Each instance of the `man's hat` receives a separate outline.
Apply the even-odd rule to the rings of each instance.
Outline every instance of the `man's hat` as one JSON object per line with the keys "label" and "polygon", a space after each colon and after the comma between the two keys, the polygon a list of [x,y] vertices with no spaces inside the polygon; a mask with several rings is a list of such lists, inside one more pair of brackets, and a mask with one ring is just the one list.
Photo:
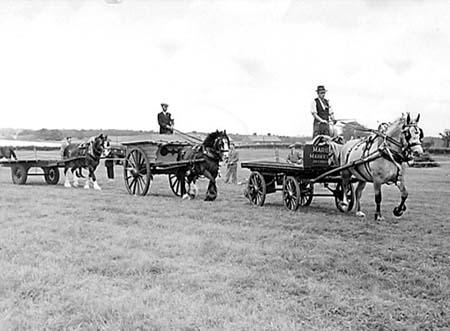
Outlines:
{"label": "man's hat", "polygon": [[169,105],[165,103],[161,103],[161,107],[165,107],[163,106],[168,107]]}
{"label": "man's hat", "polygon": [[317,85],[317,89],[316,92],[327,92],[327,91],[323,85],[319,85],[318,87]]}

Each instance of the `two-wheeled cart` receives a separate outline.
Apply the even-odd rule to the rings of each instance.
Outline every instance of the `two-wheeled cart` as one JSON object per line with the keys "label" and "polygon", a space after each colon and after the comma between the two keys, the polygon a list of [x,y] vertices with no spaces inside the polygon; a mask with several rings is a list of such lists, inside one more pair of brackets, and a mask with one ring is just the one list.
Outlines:
{"label": "two-wheeled cart", "polygon": [[189,190],[186,180],[186,173],[194,163],[203,162],[203,159],[191,160],[182,160],[182,154],[185,149],[193,146],[192,142],[172,140],[170,140],[171,135],[161,135],[160,139],[152,140],[143,140],[124,142],[121,143],[126,147],[126,155],[124,161],[124,180],[126,189],[130,194],[143,196],[147,194],[151,186],[154,175],[168,175],[169,185],[174,194],[180,197]]}

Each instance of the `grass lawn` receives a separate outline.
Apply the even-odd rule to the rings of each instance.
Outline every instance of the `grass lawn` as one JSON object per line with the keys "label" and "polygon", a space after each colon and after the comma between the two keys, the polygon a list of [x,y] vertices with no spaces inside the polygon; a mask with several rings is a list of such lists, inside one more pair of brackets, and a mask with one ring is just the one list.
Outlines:
{"label": "grass lawn", "polygon": [[[128,194],[123,182],[121,167],[116,167],[116,181],[107,182],[103,165],[97,172],[102,191],[63,188],[63,178],[57,186],[48,186],[41,177],[30,177],[26,185],[12,185],[9,168],[0,168],[0,330],[340,330],[450,330],[450,227],[449,223],[450,165],[444,162],[440,168],[409,168],[406,181],[410,194],[405,215],[397,220],[391,212],[400,199],[396,186],[383,186],[383,211],[387,221],[380,223],[373,222],[375,207],[372,185],[368,185],[363,195],[362,207],[369,217],[362,219],[338,212],[331,198],[315,198],[310,206],[294,213],[284,209],[279,192],[268,196],[264,208],[252,206],[243,196],[244,186],[226,184],[219,178],[219,196],[215,202],[203,202],[207,181],[200,180],[198,199],[190,201],[181,200],[170,192],[167,176],[156,176],[148,196],[136,197]],[[274,150],[240,150],[241,160],[274,158]],[[239,168],[239,181],[244,181],[250,172]],[[19,158],[31,157],[19,152]],[[436,157],[438,162],[450,159]],[[288,151],[280,151],[281,158]]]}

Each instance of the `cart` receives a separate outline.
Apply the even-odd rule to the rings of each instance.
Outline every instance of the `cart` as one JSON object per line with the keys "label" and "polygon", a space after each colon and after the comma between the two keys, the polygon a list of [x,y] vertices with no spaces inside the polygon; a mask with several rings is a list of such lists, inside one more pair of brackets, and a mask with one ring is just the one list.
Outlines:
{"label": "cart", "polygon": [[148,193],[152,183],[154,175],[168,175],[169,185],[172,191],[175,195],[180,197],[189,190],[186,179],[186,172],[196,163],[203,162],[205,159],[187,160],[181,160],[184,148],[192,147],[193,143],[189,141],[182,141],[171,139],[171,135],[160,135],[158,139],[121,142],[126,148],[126,155],[124,161],[124,180],[126,189],[130,194],[135,195],[143,196]]}
{"label": "cart", "polygon": [[[59,182],[60,176],[59,168],[64,168],[66,163],[74,160],[79,158],[67,158],[69,159],[49,160],[30,159],[26,160],[8,160],[0,161],[0,166],[11,168],[11,174],[12,180],[14,184],[21,185],[25,184],[29,176],[43,176],[47,184],[51,185],[55,185]],[[33,168],[42,169],[42,172],[30,172],[28,171]]]}
{"label": "cart", "polygon": [[[270,161],[256,161],[242,162],[241,167],[251,170],[246,190],[245,195],[253,205],[260,206],[264,205],[267,194],[271,194],[277,191],[282,191],[283,203],[287,209],[294,211],[301,207],[305,207],[310,205],[314,197],[333,197],[337,208],[342,212],[349,211],[353,208],[354,200],[354,190],[353,183],[356,181],[352,178],[344,193],[340,172],[346,167],[329,166],[329,147],[327,144],[317,145],[309,145],[305,145],[303,163],[302,165]],[[314,184],[322,184],[330,193],[315,193]],[[344,209],[341,204],[344,197],[345,193],[348,203],[348,208]]]}

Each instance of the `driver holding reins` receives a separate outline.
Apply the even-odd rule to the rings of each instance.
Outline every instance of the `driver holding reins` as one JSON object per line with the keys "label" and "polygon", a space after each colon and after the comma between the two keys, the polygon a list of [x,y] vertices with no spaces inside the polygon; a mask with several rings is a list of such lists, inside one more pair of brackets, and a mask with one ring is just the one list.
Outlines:
{"label": "driver holding reins", "polygon": [[316,90],[318,97],[314,99],[311,105],[311,112],[314,118],[313,127],[313,138],[319,135],[326,135],[331,136],[332,130],[330,130],[330,124],[334,124],[336,122],[330,102],[328,99],[325,99],[325,95],[327,91],[323,85],[319,85]]}

